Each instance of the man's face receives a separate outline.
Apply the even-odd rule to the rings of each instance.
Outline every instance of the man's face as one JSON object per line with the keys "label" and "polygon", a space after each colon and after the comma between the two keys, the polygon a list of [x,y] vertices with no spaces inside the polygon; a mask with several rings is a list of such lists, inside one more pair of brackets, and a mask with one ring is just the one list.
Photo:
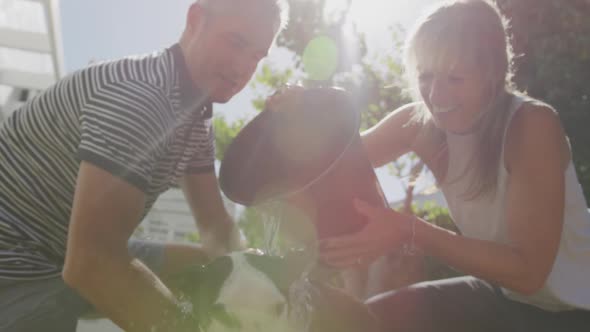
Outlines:
{"label": "man's face", "polygon": [[207,93],[211,102],[224,103],[228,101],[236,94],[243,89],[254,73],[260,60],[266,56],[273,41],[278,28],[278,18],[264,17],[255,10],[251,8],[236,12],[219,14],[210,12],[195,4],[188,16],[189,22],[186,31],[184,50],[186,62],[192,79],[196,86]]}

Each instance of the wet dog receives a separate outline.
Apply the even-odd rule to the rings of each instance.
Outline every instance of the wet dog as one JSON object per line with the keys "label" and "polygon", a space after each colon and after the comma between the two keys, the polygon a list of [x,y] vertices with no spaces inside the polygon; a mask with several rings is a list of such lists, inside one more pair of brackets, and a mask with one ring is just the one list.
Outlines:
{"label": "wet dog", "polygon": [[201,330],[207,332],[241,331],[246,332],[262,331],[277,332],[367,332],[377,331],[377,324],[374,317],[363,303],[329,285],[330,275],[319,271],[316,267],[310,266],[308,258],[302,253],[292,252],[284,256],[272,256],[243,252],[239,252],[218,258],[206,265],[191,267],[169,280],[171,287],[178,291],[182,300],[188,304],[189,310],[199,323]]}

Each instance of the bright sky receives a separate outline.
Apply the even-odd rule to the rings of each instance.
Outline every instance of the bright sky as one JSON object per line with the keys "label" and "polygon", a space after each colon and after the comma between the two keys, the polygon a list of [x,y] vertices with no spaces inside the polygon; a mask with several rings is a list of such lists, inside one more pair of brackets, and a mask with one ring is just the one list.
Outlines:
{"label": "bright sky", "polygon": [[[60,0],[62,31],[66,72],[70,72],[83,67],[93,60],[111,59],[133,54],[148,52],[166,47],[177,41],[184,27],[186,11],[193,0]],[[407,28],[414,22],[425,7],[440,0],[353,0],[351,15],[361,30],[367,33],[369,46],[378,49],[387,47],[382,42],[390,40],[386,29],[393,23],[400,23]],[[247,88],[241,93],[232,99],[228,104],[216,106],[216,112],[225,116],[229,121],[254,113],[250,101],[254,96],[252,89]],[[382,169],[377,171],[380,181],[389,201],[401,199],[400,185],[398,181],[387,174],[386,170]],[[279,66],[289,65],[288,52],[276,50],[265,60]],[[335,9],[345,0],[329,0]]]}
{"label": "bright sky", "polygon": [[[351,11],[350,15],[352,19],[358,26],[360,30],[368,34],[370,41],[378,42],[379,37],[383,36],[387,28],[393,23],[402,25],[408,27],[412,25],[425,7],[440,0],[352,0]],[[348,0],[328,0],[328,8],[341,8]]]}

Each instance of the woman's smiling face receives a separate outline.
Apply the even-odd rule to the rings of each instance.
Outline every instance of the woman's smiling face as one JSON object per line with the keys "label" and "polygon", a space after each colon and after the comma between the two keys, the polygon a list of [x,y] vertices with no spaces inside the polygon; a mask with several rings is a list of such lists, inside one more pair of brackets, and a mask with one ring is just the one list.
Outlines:
{"label": "woman's smiling face", "polygon": [[473,131],[479,125],[483,115],[498,103],[506,90],[510,72],[510,53],[502,21],[495,9],[484,2],[476,1],[458,1],[443,6],[425,16],[412,32],[406,44],[404,62],[415,99],[424,101],[435,123],[439,128],[453,132],[462,133]]}
{"label": "woman's smiling face", "polygon": [[429,66],[418,67],[417,74],[418,85],[421,96],[427,107],[437,127],[454,133],[465,133],[473,130],[482,113],[485,112],[490,101],[489,86],[480,71],[474,66],[470,66],[463,63],[456,63],[450,66],[436,68]]}

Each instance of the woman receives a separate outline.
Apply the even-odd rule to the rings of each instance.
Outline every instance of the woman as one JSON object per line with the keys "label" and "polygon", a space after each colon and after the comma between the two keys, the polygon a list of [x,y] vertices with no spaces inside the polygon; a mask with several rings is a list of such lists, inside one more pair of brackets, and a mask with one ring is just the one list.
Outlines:
{"label": "woman", "polygon": [[439,228],[416,217],[370,206],[361,201],[355,202],[358,211],[369,218],[370,222],[360,233],[326,240],[322,244],[322,259],[331,265],[342,268],[370,262],[387,252],[407,246],[438,258],[471,276],[423,283],[373,297],[368,303],[381,322],[384,331],[588,331],[590,327],[590,217],[572,162],[570,147],[555,110],[550,106],[516,92],[510,88],[510,47],[501,16],[493,4],[483,0],[456,0],[439,5],[419,23],[409,38],[405,52],[406,69],[417,92],[417,102],[399,108],[362,135],[372,165],[379,167],[411,151],[415,152],[432,170],[448,203],[451,214],[462,235]]}

